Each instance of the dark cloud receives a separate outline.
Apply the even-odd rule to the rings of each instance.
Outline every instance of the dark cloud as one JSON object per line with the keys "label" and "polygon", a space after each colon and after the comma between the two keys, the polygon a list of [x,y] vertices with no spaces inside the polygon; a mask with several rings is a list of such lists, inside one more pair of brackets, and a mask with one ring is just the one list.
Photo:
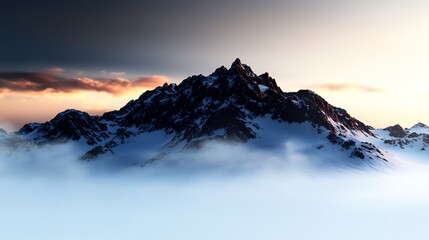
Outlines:
{"label": "dark cloud", "polygon": [[323,83],[325,84],[320,84],[308,86],[308,88],[313,89],[325,89],[331,91],[341,91],[350,90],[366,92],[375,93],[384,91],[383,89],[369,86],[351,83]]}
{"label": "dark cloud", "polygon": [[168,78],[161,76],[156,76],[140,77],[133,80],[122,78],[112,78],[96,79],[84,77],[73,78],[61,76],[63,69],[56,68],[45,72],[0,72],[0,91],[25,92],[40,92],[45,91],[60,92],[93,91],[110,93],[115,95],[119,95],[133,88],[153,88],[166,82]]}

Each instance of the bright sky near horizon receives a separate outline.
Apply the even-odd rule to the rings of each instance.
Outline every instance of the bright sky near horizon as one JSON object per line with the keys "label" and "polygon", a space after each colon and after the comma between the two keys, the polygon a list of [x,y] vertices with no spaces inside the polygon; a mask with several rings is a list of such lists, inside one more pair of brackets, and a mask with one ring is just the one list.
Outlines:
{"label": "bright sky near horizon", "polygon": [[344,108],[353,116],[374,127],[383,127],[397,123],[407,127],[419,122],[429,123],[427,80],[429,76],[429,2],[416,0],[404,1],[392,1],[286,0],[252,1],[236,0],[215,2],[206,0],[158,1],[85,1],[81,0],[65,3],[51,0],[39,1],[18,0],[5,4],[0,13],[0,20],[4,37],[0,37],[0,127],[10,130],[16,130],[26,122],[47,121],[63,110],[73,108],[96,114],[119,108],[143,92],[165,82],[179,82],[190,75],[201,74],[207,75],[222,65],[229,66],[237,56],[258,74],[268,72],[273,76],[284,91],[294,91],[305,88],[312,89],[333,105]]}

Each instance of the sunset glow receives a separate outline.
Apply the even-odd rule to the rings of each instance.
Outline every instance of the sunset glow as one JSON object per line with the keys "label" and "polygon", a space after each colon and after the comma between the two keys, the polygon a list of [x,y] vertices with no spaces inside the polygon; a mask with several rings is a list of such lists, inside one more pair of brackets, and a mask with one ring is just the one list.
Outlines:
{"label": "sunset glow", "polygon": [[[69,83],[64,90],[64,86],[51,80],[48,81],[51,87],[58,87],[56,88],[40,88],[40,81],[37,83],[24,79],[18,82],[14,82],[7,88],[0,92],[0,122],[3,128],[12,131],[17,130],[26,123],[31,122],[44,122],[52,118],[58,113],[68,109],[76,109],[87,112],[93,115],[100,115],[107,111],[111,111],[120,108],[131,100],[139,97],[144,91],[152,89],[169,81],[166,77],[160,76],[153,76],[151,77],[144,77],[134,81],[126,79],[120,78],[99,81],[88,78],[76,78],[74,83],[77,87],[73,89]],[[0,80],[0,85],[4,85],[4,80]]]}

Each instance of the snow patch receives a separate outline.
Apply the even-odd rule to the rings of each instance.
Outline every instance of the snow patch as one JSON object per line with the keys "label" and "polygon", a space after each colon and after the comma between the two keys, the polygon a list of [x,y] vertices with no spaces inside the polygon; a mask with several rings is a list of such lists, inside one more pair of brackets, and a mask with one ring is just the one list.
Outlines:
{"label": "snow patch", "polygon": [[265,93],[268,89],[269,91],[269,87],[266,86],[262,84],[258,84],[258,86],[261,92]]}

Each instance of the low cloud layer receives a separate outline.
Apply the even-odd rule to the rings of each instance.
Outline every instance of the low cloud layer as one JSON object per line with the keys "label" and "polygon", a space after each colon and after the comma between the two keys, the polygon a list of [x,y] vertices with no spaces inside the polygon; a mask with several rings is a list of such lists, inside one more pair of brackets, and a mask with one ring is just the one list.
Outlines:
{"label": "low cloud layer", "polygon": [[[366,239],[369,235],[379,239],[422,239],[427,239],[427,221],[425,213],[429,211],[428,172],[419,168],[412,172],[394,171],[320,171],[306,172],[301,168],[279,162],[291,160],[301,163],[315,160],[312,156],[286,143],[284,151],[262,151],[239,146],[213,147],[197,153],[185,152],[172,158],[142,168],[137,166],[119,171],[104,171],[106,162],[84,162],[75,160],[79,149],[67,145],[43,146],[27,151],[0,149],[0,189],[2,189],[0,222],[3,228],[0,235],[4,239],[106,239],[122,239],[125,233],[128,239],[140,239],[144,236],[151,239],[205,239],[209,236],[223,240],[248,239]],[[229,173],[220,175],[210,175],[206,173],[213,171]],[[189,178],[198,169],[202,174]],[[126,159],[119,158],[118,163]]]}
{"label": "low cloud layer", "polygon": [[62,92],[67,93],[81,91],[87,91],[106,92],[115,95],[119,95],[134,88],[153,88],[169,81],[165,76],[145,76],[134,79],[127,79],[119,76],[111,78],[67,77],[62,74],[64,70],[57,68],[44,72],[0,72],[0,92],[4,91],[17,92],[41,92],[45,91],[56,92]]}
{"label": "low cloud layer", "polygon": [[351,90],[365,92],[371,93],[382,92],[383,90],[384,89],[369,86],[352,83],[325,83],[323,84],[312,85],[307,88],[316,89],[323,89],[331,91],[342,91]]}

